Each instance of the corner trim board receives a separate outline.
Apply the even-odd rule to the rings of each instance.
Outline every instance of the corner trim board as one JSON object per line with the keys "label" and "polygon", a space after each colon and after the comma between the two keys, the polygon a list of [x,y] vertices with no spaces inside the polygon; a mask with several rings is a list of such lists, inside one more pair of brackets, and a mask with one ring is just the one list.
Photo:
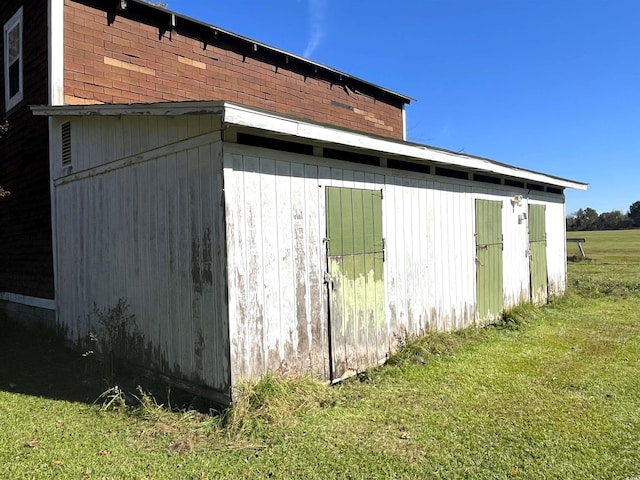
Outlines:
{"label": "corner trim board", "polygon": [[49,0],[48,10],[49,36],[49,47],[48,51],[49,58],[49,62],[48,66],[49,70],[49,97],[50,105],[64,105],[64,0]]}

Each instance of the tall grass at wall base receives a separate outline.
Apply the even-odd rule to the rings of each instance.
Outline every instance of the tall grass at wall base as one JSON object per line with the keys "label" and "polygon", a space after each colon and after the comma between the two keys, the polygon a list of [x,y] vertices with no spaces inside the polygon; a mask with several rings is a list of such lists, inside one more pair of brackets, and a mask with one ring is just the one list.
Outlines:
{"label": "tall grass at wall base", "polygon": [[235,438],[239,436],[260,437],[268,433],[269,429],[275,426],[284,427],[293,425],[300,414],[307,414],[332,404],[335,393],[326,383],[308,376],[286,376],[270,372],[258,381],[244,381],[235,387],[234,403],[223,413],[223,426],[228,437]]}

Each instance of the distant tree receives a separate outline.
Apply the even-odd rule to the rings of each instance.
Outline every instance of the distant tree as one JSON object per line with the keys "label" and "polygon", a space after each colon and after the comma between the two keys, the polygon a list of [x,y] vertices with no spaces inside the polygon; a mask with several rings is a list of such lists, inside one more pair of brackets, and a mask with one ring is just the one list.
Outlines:
{"label": "distant tree", "polygon": [[[2,139],[7,132],[9,127],[9,125],[7,121],[6,121],[2,124],[0,124],[0,139]],[[10,193],[10,192],[4,189],[0,186],[0,197],[5,197],[11,194]]]}
{"label": "distant tree", "polygon": [[567,216],[566,221],[566,227],[567,231],[628,229],[636,227],[640,227],[640,200],[629,206],[629,211],[625,214],[619,210],[615,210],[598,215],[596,211],[591,208],[581,209]]}
{"label": "distant tree", "polygon": [[566,230],[569,231],[576,231],[578,230],[577,221],[577,217],[576,219],[577,212],[576,212],[569,214],[566,218]]}
{"label": "distant tree", "polygon": [[597,222],[596,229],[601,230],[614,230],[631,228],[632,224],[630,218],[619,210],[614,210],[610,212],[603,212],[599,217]]}
{"label": "distant tree", "polygon": [[576,231],[593,230],[597,229],[598,215],[597,211],[591,208],[580,209],[572,214],[567,218],[567,230]]}
{"label": "distant tree", "polygon": [[627,215],[631,222],[634,227],[640,227],[640,201],[637,201],[630,205]]}

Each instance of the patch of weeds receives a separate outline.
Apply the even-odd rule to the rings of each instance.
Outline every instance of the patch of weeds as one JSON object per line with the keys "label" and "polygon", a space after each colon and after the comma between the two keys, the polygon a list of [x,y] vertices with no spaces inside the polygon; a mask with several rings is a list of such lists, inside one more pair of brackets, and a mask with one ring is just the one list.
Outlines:
{"label": "patch of weeds", "polygon": [[582,297],[594,299],[606,297],[621,298],[626,298],[640,295],[640,282],[616,279],[609,277],[585,276],[575,279],[571,283],[571,289]]}
{"label": "patch of weeds", "polygon": [[501,314],[496,322],[492,326],[499,329],[512,330],[519,330],[525,327],[533,320],[538,319],[539,308],[531,303],[524,303],[504,310]]}
{"label": "patch of weeds", "polygon": [[112,387],[105,391],[98,397],[94,403],[102,402],[101,403],[100,411],[122,410],[127,407],[127,403],[126,396],[125,392],[117,386]]}
{"label": "patch of weeds", "polygon": [[142,350],[143,338],[136,325],[135,315],[129,312],[130,306],[126,298],[119,298],[117,302],[113,307],[101,309],[94,302],[94,307],[89,316],[89,324],[93,326],[88,335],[88,347],[82,356],[91,358],[96,353],[100,354],[97,363],[101,369],[107,385],[115,384],[116,367],[124,365],[125,361],[130,360],[135,361]]}
{"label": "patch of weeds", "polygon": [[233,437],[240,435],[251,436],[260,436],[266,433],[269,427],[275,425],[281,426],[291,424],[299,414],[322,408],[327,405],[331,404],[333,392],[327,385],[309,377],[291,377],[273,373],[267,373],[262,379],[256,382],[245,381],[237,385],[235,389],[235,402],[224,413],[224,427],[228,436]]}
{"label": "patch of weeds", "polygon": [[594,261],[593,259],[588,257],[584,257],[580,255],[574,255],[570,256],[567,256],[567,262],[572,263],[593,263]]}
{"label": "patch of weeds", "polygon": [[418,364],[425,364],[434,358],[453,355],[461,346],[470,342],[481,334],[481,330],[475,327],[470,327],[453,332],[430,332],[422,336],[409,338],[405,340],[397,352],[389,357],[386,363],[387,365],[398,366],[405,364],[415,365]]}
{"label": "patch of weeds", "polygon": [[[212,438],[222,439],[224,432],[220,415],[200,413],[194,410],[173,408],[170,404],[165,405],[157,401],[155,397],[140,386],[137,387],[137,393],[128,392],[116,385],[104,392],[95,402],[103,401],[100,407],[101,412],[121,413],[141,424],[141,434],[139,438],[144,444],[152,444],[158,439],[165,441],[166,448],[170,454],[186,455],[205,447]],[[220,444],[220,448],[226,448],[231,445]]]}

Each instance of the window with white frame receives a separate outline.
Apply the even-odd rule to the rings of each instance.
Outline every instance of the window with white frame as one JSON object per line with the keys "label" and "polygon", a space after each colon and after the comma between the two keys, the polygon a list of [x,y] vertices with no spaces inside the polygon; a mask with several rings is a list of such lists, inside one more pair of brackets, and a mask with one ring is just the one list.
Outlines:
{"label": "window with white frame", "polygon": [[5,108],[7,112],[23,99],[23,8],[21,7],[4,26],[4,62]]}

